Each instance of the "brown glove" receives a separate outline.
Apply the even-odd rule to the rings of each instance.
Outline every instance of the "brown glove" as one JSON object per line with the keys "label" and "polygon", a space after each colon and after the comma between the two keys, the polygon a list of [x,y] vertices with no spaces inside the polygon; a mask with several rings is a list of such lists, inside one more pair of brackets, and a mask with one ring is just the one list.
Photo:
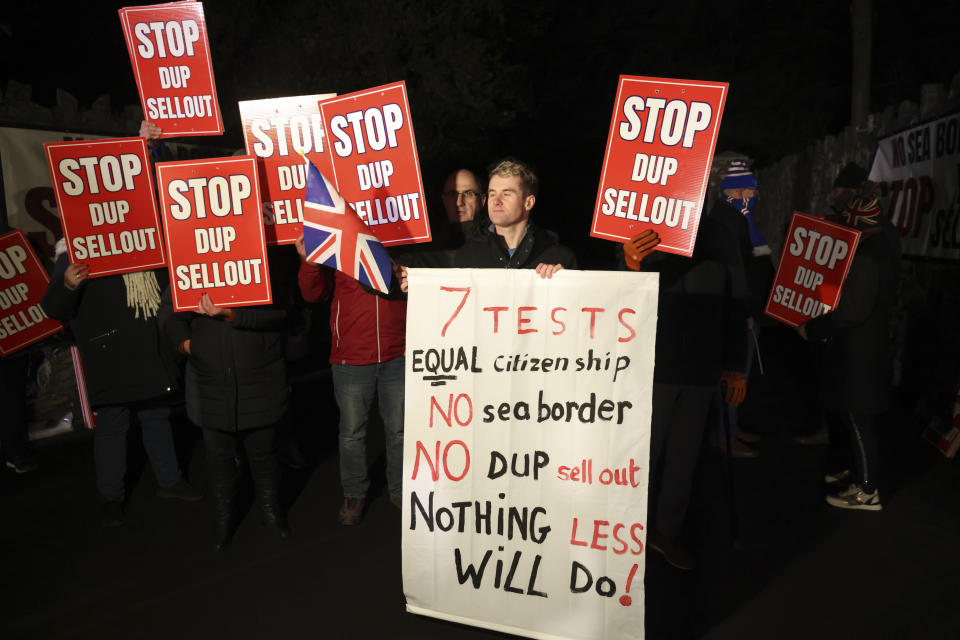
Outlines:
{"label": "brown glove", "polygon": [[743,373],[735,371],[723,371],[721,374],[721,382],[725,387],[724,403],[728,405],[735,407],[739,406],[744,400],[746,393],[746,382]]}
{"label": "brown glove", "polygon": [[650,254],[660,243],[660,239],[656,232],[652,229],[646,229],[623,243],[623,249],[627,267],[631,270],[638,271],[644,258]]}

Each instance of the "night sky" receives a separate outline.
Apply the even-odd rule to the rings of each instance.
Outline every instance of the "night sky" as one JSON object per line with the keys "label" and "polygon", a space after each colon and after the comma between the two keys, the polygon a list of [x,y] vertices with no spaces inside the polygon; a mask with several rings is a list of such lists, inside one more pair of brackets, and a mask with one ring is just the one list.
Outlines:
{"label": "night sky", "polygon": [[[849,3],[800,1],[703,3],[691,1],[624,3],[597,0],[570,8],[561,3],[463,0],[454,4],[422,0],[327,2],[320,0],[217,0],[204,2],[220,103],[227,129],[226,139],[210,141],[225,148],[242,147],[237,100],[330,92],[345,93],[399,80],[406,81],[428,197],[451,165],[483,166],[508,153],[530,161],[539,169],[543,187],[537,207],[541,224],[582,236],[591,213],[619,74],[730,82],[717,151],[736,150],[752,156],[760,168],[826,134],[838,132],[849,120],[851,57]],[[32,85],[35,102],[52,107],[58,86],[70,92],[86,107],[101,94],[110,93],[115,110],[139,101],[117,14],[118,4],[99,2],[59,4],[19,1],[0,17],[3,77]],[[918,96],[923,83],[948,83],[958,69],[953,49],[959,20],[934,3],[903,4],[886,0],[874,2],[872,110]]]}

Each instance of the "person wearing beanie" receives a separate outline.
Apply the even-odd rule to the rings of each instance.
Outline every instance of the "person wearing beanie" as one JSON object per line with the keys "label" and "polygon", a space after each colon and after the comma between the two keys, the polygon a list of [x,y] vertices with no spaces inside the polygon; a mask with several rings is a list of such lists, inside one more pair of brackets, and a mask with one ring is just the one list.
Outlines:
{"label": "person wearing beanie", "polygon": [[823,355],[818,377],[820,401],[832,436],[842,434],[847,436],[853,464],[846,469],[828,470],[828,477],[845,479],[851,484],[826,497],[828,504],[839,508],[877,511],[882,508],[879,492],[879,435],[880,418],[887,408],[891,366],[888,344],[888,333],[896,298],[896,288],[888,285],[897,279],[898,259],[885,236],[880,221],[880,207],[875,199],[852,198],[847,204],[838,221],[858,230],[861,234],[837,307],[831,312],[813,319],[797,328],[802,338],[823,343]]}
{"label": "person wearing beanie", "polygon": [[[720,197],[708,216],[726,229],[734,244],[728,250],[733,298],[739,303],[746,343],[742,379],[723,380],[727,386],[742,386],[745,392],[755,357],[759,331],[754,319],[761,317],[769,288],[773,281],[774,271],[770,256],[771,252],[765,237],[754,218],[760,188],[757,180],[743,159],[734,159],[730,164],[722,179]],[[747,444],[761,441],[761,436],[741,430],[739,423],[739,410],[733,406],[724,406],[718,393],[714,403],[715,412],[727,411],[732,441],[729,446],[731,455],[738,458],[754,458],[759,455],[757,450]],[[719,423],[713,425],[713,438],[721,443],[721,448],[725,448]]]}

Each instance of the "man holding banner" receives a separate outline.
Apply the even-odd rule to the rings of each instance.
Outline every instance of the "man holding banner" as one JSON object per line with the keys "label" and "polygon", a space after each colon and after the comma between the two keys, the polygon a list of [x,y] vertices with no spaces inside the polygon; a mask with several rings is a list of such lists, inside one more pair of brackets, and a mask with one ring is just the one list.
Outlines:
{"label": "man holding banner", "polygon": [[560,244],[557,235],[550,231],[534,226],[529,219],[538,193],[539,181],[534,172],[524,163],[508,159],[500,162],[490,173],[487,196],[489,217],[492,225],[470,240],[455,253],[454,266],[460,268],[484,268],[493,267],[516,268],[537,268],[538,273],[550,275],[559,268],[576,268],[576,259],[568,248]]}

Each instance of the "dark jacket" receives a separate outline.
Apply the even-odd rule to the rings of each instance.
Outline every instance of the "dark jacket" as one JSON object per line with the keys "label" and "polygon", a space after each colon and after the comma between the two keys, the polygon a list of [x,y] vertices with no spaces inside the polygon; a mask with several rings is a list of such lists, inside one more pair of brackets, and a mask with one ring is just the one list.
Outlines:
{"label": "dark jacket", "polygon": [[734,298],[732,284],[733,278],[728,259],[729,248],[733,246],[729,230],[710,218],[703,218],[700,223],[694,253],[691,258],[660,252],[653,253],[643,261],[643,271],[660,273],[654,382],[661,383],[702,386],[713,386],[719,382],[721,371],[743,371],[747,337],[741,303]]}
{"label": "dark jacket", "polygon": [[[158,318],[136,318],[134,311],[126,305],[126,290],[122,274],[88,279],[73,292],[64,285],[64,273],[69,263],[65,253],[58,258],[47,290],[41,304],[48,316],[69,324],[82,358],[89,400],[92,406],[125,404],[170,395],[180,388],[180,376],[173,352],[160,337]],[[162,292],[168,290],[169,282],[166,268],[154,272]]]}
{"label": "dark jacket", "polygon": [[165,296],[160,311],[161,327],[171,346],[176,349],[185,340],[190,339],[190,352],[186,367],[186,398],[188,417],[198,426],[231,432],[269,426],[279,421],[287,409],[290,391],[287,375],[285,357],[287,330],[290,325],[295,277],[287,264],[282,262],[277,254],[289,247],[269,247],[268,255],[270,267],[273,304],[268,306],[236,307],[233,322],[192,312],[173,312],[171,296]]}
{"label": "dark jacket", "polygon": [[455,252],[454,266],[458,268],[535,268],[539,263],[560,264],[565,268],[576,269],[576,260],[572,251],[560,244],[558,236],[551,231],[537,227],[533,223],[528,221],[526,231],[513,256],[510,256],[503,237],[496,233],[492,224],[488,228],[474,236]]}
{"label": "dark jacket", "polygon": [[898,262],[891,243],[880,227],[863,230],[847,277],[843,285],[840,301],[834,311],[809,321],[805,326],[809,340],[826,340],[819,374],[820,400],[825,409],[832,411],[850,411],[871,414],[882,413],[887,409],[891,367],[891,360],[889,331],[896,300]]}

